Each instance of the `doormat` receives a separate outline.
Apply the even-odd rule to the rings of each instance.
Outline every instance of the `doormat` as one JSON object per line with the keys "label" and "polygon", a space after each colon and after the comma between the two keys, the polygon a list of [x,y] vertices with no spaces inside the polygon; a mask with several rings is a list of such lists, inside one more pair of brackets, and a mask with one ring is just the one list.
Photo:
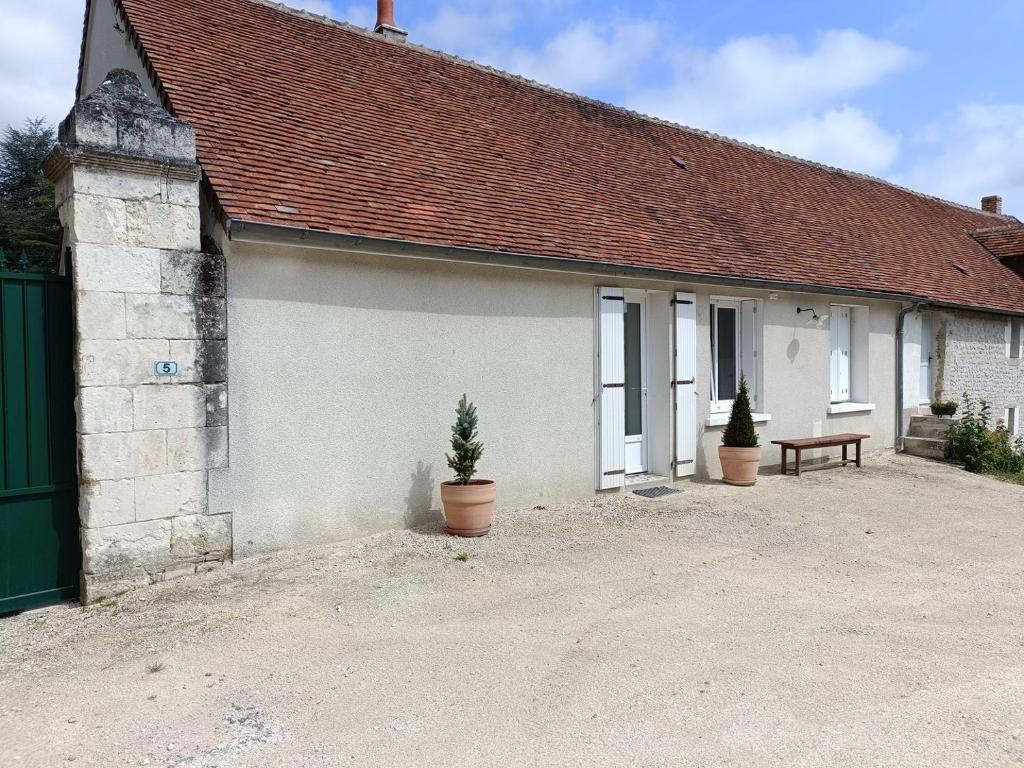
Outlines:
{"label": "doormat", "polygon": [[665,486],[656,486],[647,488],[635,490],[632,492],[635,494],[647,498],[657,498],[679,493],[679,490]]}

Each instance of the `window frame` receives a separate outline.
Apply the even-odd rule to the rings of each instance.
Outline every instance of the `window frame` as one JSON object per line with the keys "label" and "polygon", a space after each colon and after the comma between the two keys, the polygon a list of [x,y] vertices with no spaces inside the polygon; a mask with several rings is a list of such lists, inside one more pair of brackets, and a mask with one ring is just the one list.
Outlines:
{"label": "window frame", "polygon": [[[761,350],[763,342],[762,300],[758,298],[714,295],[709,298],[710,379],[709,396],[711,414],[729,413],[735,401],[731,399],[724,400],[718,398],[719,351],[717,335],[718,310],[723,308],[733,310],[736,318],[734,338],[734,351],[736,362],[736,388],[738,389],[740,375],[745,375],[747,379],[752,411],[757,412],[763,410],[761,399],[761,367],[762,363]],[[745,347],[746,342],[743,332],[743,305],[746,301],[752,303],[755,316],[753,334],[755,338],[750,340],[750,351],[753,362],[754,370],[749,372],[744,369]]]}
{"label": "window frame", "polygon": [[1020,359],[1024,354],[1024,321],[1016,318],[1011,318],[1007,320],[1006,338],[1006,356],[1010,359]]}
{"label": "window frame", "polygon": [[[871,400],[870,359],[870,341],[871,329],[869,305],[848,303],[830,303],[829,308],[829,372],[828,383],[829,413],[840,413],[873,410],[875,406]],[[832,395],[835,390],[833,355],[835,348],[835,336],[833,332],[834,319],[838,309],[849,310],[849,351],[847,367],[849,393],[845,400],[833,400]]]}

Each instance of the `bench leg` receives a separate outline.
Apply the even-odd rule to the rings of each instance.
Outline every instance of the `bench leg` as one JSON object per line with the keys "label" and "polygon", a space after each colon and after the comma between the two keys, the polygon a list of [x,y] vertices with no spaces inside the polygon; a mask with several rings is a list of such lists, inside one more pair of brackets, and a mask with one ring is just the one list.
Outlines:
{"label": "bench leg", "polygon": [[858,468],[862,467],[862,441],[858,440],[856,443],[856,465]]}
{"label": "bench leg", "polygon": [[783,446],[781,449],[781,471],[783,475],[787,475],[787,452],[788,454],[787,447]]}
{"label": "bench leg", "polygon": [[842,460],[844,467],[848,461],[848,453],[847,449],[848,447],[846,443],[842,447]]}
{"label": "bench leg", "polygon": [[802,452],[801,448],[797,447],[795,449],[795,475],[800,477],[801,471],[801,456]]}

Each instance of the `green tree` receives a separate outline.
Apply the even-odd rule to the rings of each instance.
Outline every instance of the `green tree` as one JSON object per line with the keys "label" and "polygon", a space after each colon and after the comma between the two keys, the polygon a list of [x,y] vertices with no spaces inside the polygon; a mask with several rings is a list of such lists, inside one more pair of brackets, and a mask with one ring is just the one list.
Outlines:
{"label": "green tree", "polygon": [[43,175],[42,166],[55,141],[55,129],[42,118],[26,121],[23,128],[7,127],[0,138],[0,248],[4,248],[9,262],[26,252],[33,269],[50,270],[57,261],[60,236],[60,224],[55,205],[53,184]]}
{"label": "green tree", "polygon": [[483,453],[483,444],[477,440],[477,431],[478,419],[475,406],[467,401],[465,393],[458,404],[456,421],[451,430],[452,434],[451,442],[452,454],[446,456],[448,465],[456,475],[456,479],[460,484],[468,485],[476,471],[476,464]]}
{"label": "green tree", "polygon": [[733,404],[729,419],[721,441],[726,448],[754,448],[759,446],[759,439],[754,427],[751,411],[748,388],[745,377],[741,374],[739,390]]}

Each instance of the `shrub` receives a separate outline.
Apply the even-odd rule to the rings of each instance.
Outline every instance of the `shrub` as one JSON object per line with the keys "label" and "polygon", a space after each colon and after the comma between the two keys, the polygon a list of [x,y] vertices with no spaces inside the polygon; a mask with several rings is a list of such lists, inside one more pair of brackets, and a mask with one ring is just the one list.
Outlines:
{"label": "shrub", "polygon": [[933,415],[940,416],[953,416],[957,411],[959,406],[957,402],[952,400],[946,401],[937,400],[930,404],[930,408]]}
{"label": "shrub", "polygon": [[750,405],[748,388],[745,377],[741,374],[739,390],[733,404],[728,422],[722,438],[723,446],[729,448],[754,448],[759,446],[759,439],[754,427]]}
{"label": "shrub", "polygon": [[448,465],[456,475],[456,480],[459,484],[468,485],[476,471],[476,464],[483,453],[483,444],[477,440],[477,431],[478,419],[475,406],[467,401],[465,393],[459,403],[456,412],[457,416],[455,424],[451,428],[452,435],[451,442],[452,454],[446,456]]}
{"label": "shrub", "polygon": [[991,411],[990,404],[983,400],[976,404],[966,392],[963,399],[964,404],[960,421],[951,425],[946,434],[946,456],[949,460],[963,464],[966,469],[973,472],[989,472],[1009,474],[1024,473],[1024,437],[1012,438],[1005,424],[1000,421],[994,429],[990,429]]}

